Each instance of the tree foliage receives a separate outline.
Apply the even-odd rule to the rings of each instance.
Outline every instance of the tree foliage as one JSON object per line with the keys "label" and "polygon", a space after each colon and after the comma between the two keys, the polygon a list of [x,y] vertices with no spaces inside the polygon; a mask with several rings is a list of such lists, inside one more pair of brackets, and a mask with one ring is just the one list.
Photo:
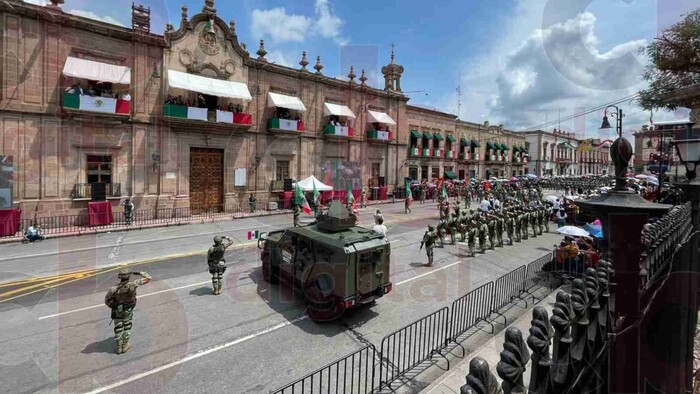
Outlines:
{"label": "tree foliage", "polygon": [[648,56],[651,62],[645,69],[644,78],[649,84],[648,88],[640,92],[640,104],[646,109],[666,108],[674,111],[678,106],[678,102],[669,101],[665,96],[681,88],[700,84],[700,8],[685,15],[682,20],[665,30],[659,37],[641,50]]}

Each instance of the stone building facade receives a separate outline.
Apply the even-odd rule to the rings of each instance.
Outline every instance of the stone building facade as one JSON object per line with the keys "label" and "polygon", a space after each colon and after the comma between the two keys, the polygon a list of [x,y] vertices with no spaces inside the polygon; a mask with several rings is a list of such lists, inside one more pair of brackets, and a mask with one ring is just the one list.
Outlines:
{"label": "stone building facade", "polygon": [[525,136],[527,149],[531,159],[525,166],[526,172],[541,176],[570,176],[591,174],[596,175],[610,174],[611,168],[611,161],[609,153],[609,148],[611,141],[602,141],[598,139],[578,139],[571,133],[555,129],[551,132],[540,130],[524,132],[520,133]]}
{"label": "stone building facade", "polygon": [[[354,188],[387,185],[389,192],[406,178],[511,176],[523,174],[526,165],[525,136],[494,125],[464,122],[452,115],[407,104],[409,99],[401,91],[402,66],[397,64],[393,53],[384,69],[384,90],[367,86],[363,70],[349,70],[348,81],[325,77],[321,58],[302,56],[297,69],[268,63],[263,41],[254,55],[238,42],[235,23],[222,20],[217,14],[213,0],[205,0],[201,12],[191,16],[184,6],[179,27],[168,25],[162,35],[151,33],[146,9],[134,6],[134,26],[128,29],[68,14],[57,4],[41,7],[15,0],[0,1],[0,30],[3,36],[0,88],[0,155],[14,157],[13,205],[22,209],[24,217],[84,213],[99,184],[116,211],[125,197],[132,197],[137,209],[168,208],[228,209],[245,204],[249,194],[255,194],[259,201],[278,200],[286,179],[302,179],[312,174],[342,190],[346,181]],[[102,71],[105,76],[85,77]]]}

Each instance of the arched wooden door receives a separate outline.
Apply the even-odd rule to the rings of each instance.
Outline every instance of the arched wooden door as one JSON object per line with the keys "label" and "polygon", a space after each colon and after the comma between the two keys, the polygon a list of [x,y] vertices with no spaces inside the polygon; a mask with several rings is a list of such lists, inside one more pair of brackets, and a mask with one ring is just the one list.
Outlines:
{"label": "arched wooden door", "polygon": [[190,148],[190,209],[193,214],[199,214],[206,211],[210,211],[219,212],[223,211],[224,173],[224,150],[220,149],[198,148]]}

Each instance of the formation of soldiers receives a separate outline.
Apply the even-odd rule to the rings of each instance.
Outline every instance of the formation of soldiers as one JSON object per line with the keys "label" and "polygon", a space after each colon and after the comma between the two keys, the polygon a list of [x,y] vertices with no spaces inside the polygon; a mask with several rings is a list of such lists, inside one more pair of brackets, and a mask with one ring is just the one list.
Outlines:
{"label": "formation of soldiers", "polygon": [[592,176],[590,177],[568,177],[548,178],[544,178],[537,180],[540,187],[550,190],[561,190],[566,191],[573,190],[577,191],[581,190],[579,194],[590,192],[601,187],[610,186],[614,183],[614,179],[606,176]]}
{"label": "formation of soldiers", "polygon": [[498,247],[504,247],[504,234],[507,238],[508,245],[512,246],[516,242],[527,240],[530,236],[535,237],[549,231],[549,219],[552,213],[552,207],[537,201],[527,204],[520,200],[508,200],[501,209],[496,209],[483,212],[470,208],[471,195],[464,196],[464,204],[455,201],[451,214],[449,204],[445,198],[439,202],[440,219],[436,226],[429,225],[421,243],[421,249],[425,246],[428,259],[428,266],[433,266],[433,250],[435,246],[444,247],[446,240],[453,246],[458,242],[466,243],[469,249],[470,256],[475,256],[477,249],[481,253],[485,253],[488,248],[492,250]]}

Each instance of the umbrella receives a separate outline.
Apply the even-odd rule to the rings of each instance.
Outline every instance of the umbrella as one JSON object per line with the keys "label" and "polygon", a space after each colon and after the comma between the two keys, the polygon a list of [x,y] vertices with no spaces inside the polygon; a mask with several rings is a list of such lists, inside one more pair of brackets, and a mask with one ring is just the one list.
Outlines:
{"label": "umbrella", "polygon": [[516,177],[511,177],[511,181],[516,181],[519,179]]}
{"label": "umbrella", "polygon": [[545,198],[546,203],[547,202],[549,202],[553,204],[559,199],[556,196],[550,195]]}
{"label": "umbrella", "polygon": [[592,223],[584,225],[584,229],[587,231],[593,236],[597,238],[602,238],[603,236],[602,230],[602,226],[593,224],[594,223]]}
{"label": "umbrella", "polygon": [[538,177],[534,174],[525,174],[525,176],[531,179],[537,179]]}
{"label": "umbrella", "polygon": [[643,174],[639,174],[634,177],[637,179],[647,179],[648,177],[648,176]]}
{"label": "umbrella", "polygon": [[573,236],[589,236],[590,234],[589,232],[581,228],[573,226],[564,226],[557,229],[558,234]]}
{"label": "umbrella", "polygon": [[649,177],[647,180],[648,183],[653,185],[658,187],[659,183],[658,179]]}

